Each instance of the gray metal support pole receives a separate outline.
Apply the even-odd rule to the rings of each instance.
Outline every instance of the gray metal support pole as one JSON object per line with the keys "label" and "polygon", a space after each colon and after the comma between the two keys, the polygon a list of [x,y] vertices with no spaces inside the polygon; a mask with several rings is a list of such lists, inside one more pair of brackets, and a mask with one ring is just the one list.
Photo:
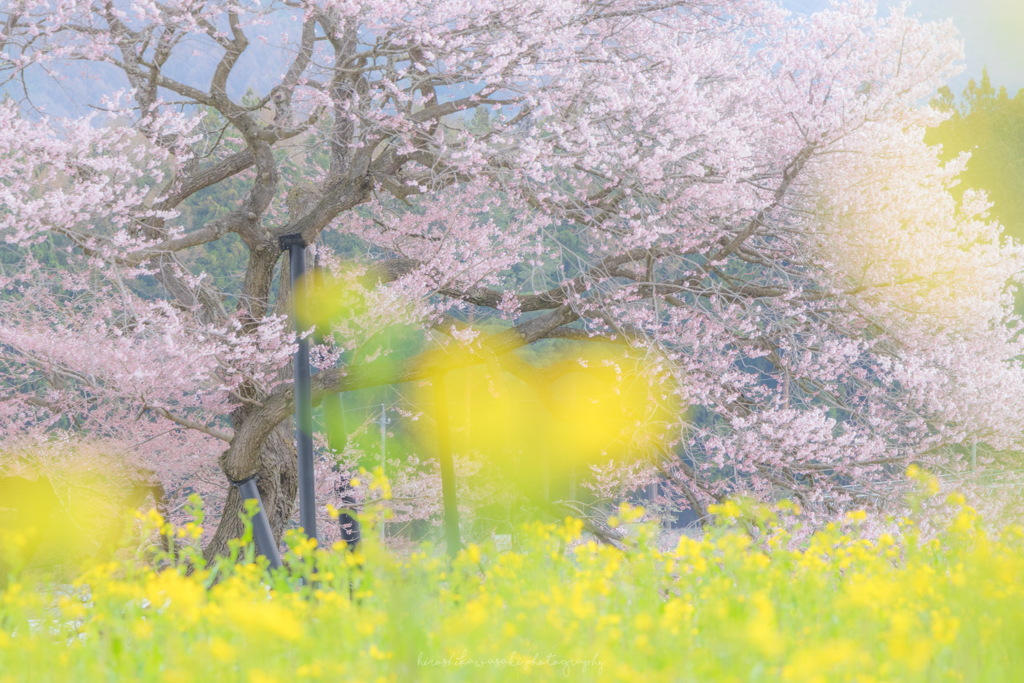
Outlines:
{"label": "gray metal support pole", "polygon": [[258,552],[268,558],[270,567],[274,569],[279,568],[282,564],[278,550],[254,477],[251,477],[241,482],[233,482],[244,500],[255,500],[258,506],[257,513],[252,519],[253,535]]}
{"label": "gray metal support pole", "polygon": [[[311,376],[308,338],[299,339],[294,361],[294,386],[296,435],[298,462],[300,523],[307,537],[317,539],[314,467],[313,461]],[[300,234],[281,236],[280,243],[282,250],[288,250],[290,258],[290,278],[294,297],[296,284],[305,272],[305,242]],[[296,331],[301,332],[296,321]]]}

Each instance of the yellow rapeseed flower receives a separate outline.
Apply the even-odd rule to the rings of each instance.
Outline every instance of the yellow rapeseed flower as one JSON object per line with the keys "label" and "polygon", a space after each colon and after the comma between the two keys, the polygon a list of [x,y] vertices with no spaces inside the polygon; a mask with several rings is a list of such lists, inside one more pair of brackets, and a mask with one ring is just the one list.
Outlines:
{"label": "yellow rapeseed flower", "polygon": [[217,660],[223,662],[231,662],[235,660],[237,655],[235,648],[225,640],[219,637],[213,637],[207,646],[212,657]]}
{"label": "yellow rapeseed flower", "polygon": [[862,510],[855,510],[847,513],[846,518],[850,521],[856,523],[862,523],[867,519],[867,515],[866,511]]}
{"label": "yellow rapeseed flower", "polygon": [[258,637],[268,637],[288,641],[296,641],[303,636],[304,629],[294,613],[276,602],[247,602],[233,601],[223,605],[227,618],[247,635]]}

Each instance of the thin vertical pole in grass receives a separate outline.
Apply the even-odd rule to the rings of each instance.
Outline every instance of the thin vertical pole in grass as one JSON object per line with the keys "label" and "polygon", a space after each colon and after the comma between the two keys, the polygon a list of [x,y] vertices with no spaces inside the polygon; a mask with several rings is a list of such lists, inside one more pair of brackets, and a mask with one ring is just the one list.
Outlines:
{"label": "thin vertical pole in grass", "polygon": [[431,380],[434,387],[435,410],[437,425],[439,462],[440,466],[447,551],[450,557],[454,557],[461,548],[453,456],[451,446],[450,423],[448,415],[447,390],[443,371],[439,371]]}
{"label": "thin vertical pole in grass", "polygon": [[[306,535],[313,539],[317,539],[314,468],[312,433],[312,405],[309,350],[308,338],[300,338],[294,359],[294,385],[296,436],[298,459],[300,523]],[[305,272],[305,241],[299,233],[280,237],[280,249],[289,251],[290,261],[290,278],[293,301],[293,314],[297,332],[301,333],[298,320],[294,315],[296,285]]]}
{"label": "thin vertical pole in grass", "polygon": [[[321,403],[326,429],[326,435],[329,449],[337,454],[344,453],[348,433],[345,423],[345,411],[342,392],[326,394],[322,399]],[[338,523],[341,539],[347,543],[349,550],[354,551],[360,539],[359,523],[355,516],[356,503],[348,480],[338,482],[336,490],[340,495],[340,503],[342,507],[351,511],[351,513],[344,511],[339,514]],[[315,252],[312,273],[314,286],[322,288],[324,284],[323,269],[319,267],[319,252]],[[316,343],[323,343],[328,330],[314,330],[314,339]],[[339,472],[339,462],[334,462],[333,471]]]}
{"label": "thin vertical pole in grass", "polygon": [[[338,523],[341,539],[347,542],[350,550],[354,550],[360,540],[360,529],[358,520],[355,516],[356,503],[348,478],[338,481],[336,491],[340,496],[340,503],[341,507],[352,512],[343,511],[339,514]],[[343,453],[347,440],[347,431],[344,414],[345,410],[341,392],[324,395],[321,405],[329,425],[332,420],[335,428],[328,430],[327,436],[330,449],[337,453]],[[340,465],[336,462],[333,468],[336,473],[340,470]]]}

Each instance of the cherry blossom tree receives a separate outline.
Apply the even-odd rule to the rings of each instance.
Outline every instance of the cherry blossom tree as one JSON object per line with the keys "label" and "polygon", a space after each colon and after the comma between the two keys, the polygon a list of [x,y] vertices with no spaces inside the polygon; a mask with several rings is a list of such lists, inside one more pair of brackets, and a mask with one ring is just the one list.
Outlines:
{"label": "cherry blossom tree", "polygon": [[[275,534],[292,518],[296,488],[288,360],[293,348],[287,266],[278,239],[297,234],[316,251],[319,264],[359,289],[362,301],[317,348],[316,399],[357,388],[426,380],[430,369],[418,356],[388,360],[379,335],[397,324],[470,348],[485,336],[488,353],[508,357],[553,339],[623,342],[660,360],[684,403],[656,459],[599,467],[596,488],[611,495],[660,476],[669,499],[704,514],[707,503],[735,490],[798,496],[812,510],[867,496],[906,463],[941,458],[955,466],[955,446],[971,436],[1005,449],[1020,440],[1021,346],[1011,304],[1023,253],[986,219],[984,196],[950,196],[964,159],[943,165],[922,134],[942,116],[921,104],[955,69],[960,47],[951,24],[930,24],[856,0],[804,17],[762,0],[396,1],[10,0],[0,14],[0,178],[0,233],[5,238],[0,348],[5,376],[0,406],[6,438],[49,439],[72,432],[113,443],[164,478],[221,486],[256,475]],[[194,254],[228,239],[241,243],[245,269],[227,282],[196,270]],[[240,532],[238,494],[230,491],[209,553]],[[202,221],[189,203],[226,187],[231,201]],[[84,112],[49,115],[42,100],[69,91]],[[365,254],[355,262],[330,252],[329,235],[341,235]],[[466,326],[467,312],[493,323],[486,334]]]}

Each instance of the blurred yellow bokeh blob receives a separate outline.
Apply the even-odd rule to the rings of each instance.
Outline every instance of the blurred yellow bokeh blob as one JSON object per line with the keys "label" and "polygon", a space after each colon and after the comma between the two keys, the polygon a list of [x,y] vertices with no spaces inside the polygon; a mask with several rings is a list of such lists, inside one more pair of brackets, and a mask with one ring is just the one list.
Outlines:
{"label": "blurred yellow bokeh blob", "polygon": [[295,312],[300,329],[316,328],[320,334],[328,334],[334,325],[359,316],[367,311],[366,289],[359,281],[359,274],[354,272],[344,273],[338,276],[317,270],[306,274],[297,282],[294,297]]}
{"label": "blurred yellow bokeh blob", "polygon": [[433,450],[446,438],[453,453],[480,456],[502,466],[514,478],[533,481],[538,475],[560,477],[614,460],[623,463],[650,455],[656,445],[666,442],[679,422],[680,405],[674,385],[652,360],[624,346],[589,342],[568,344],[528,362],[514,353],[496,354],[486,349],[445,349],[429,354],[422,369],[429,378],[417,386],[414,403],[424,407],[425,417],[417,435],[426,449]]}
{"label": "blurred yellow bokeh blob", "polygon": [[37,453],[0,453],[2,457],[16,464],[12,473],[0,473],[0,571],[28,563],[46,566],[70,566],[114,552],[130,527],[131,512],[138,506],[155,504],[150,494],[155,490],[148,482],[133,478],[136,474],[119,459],[93,449],[86,445],[55,457],[42,445]]}

